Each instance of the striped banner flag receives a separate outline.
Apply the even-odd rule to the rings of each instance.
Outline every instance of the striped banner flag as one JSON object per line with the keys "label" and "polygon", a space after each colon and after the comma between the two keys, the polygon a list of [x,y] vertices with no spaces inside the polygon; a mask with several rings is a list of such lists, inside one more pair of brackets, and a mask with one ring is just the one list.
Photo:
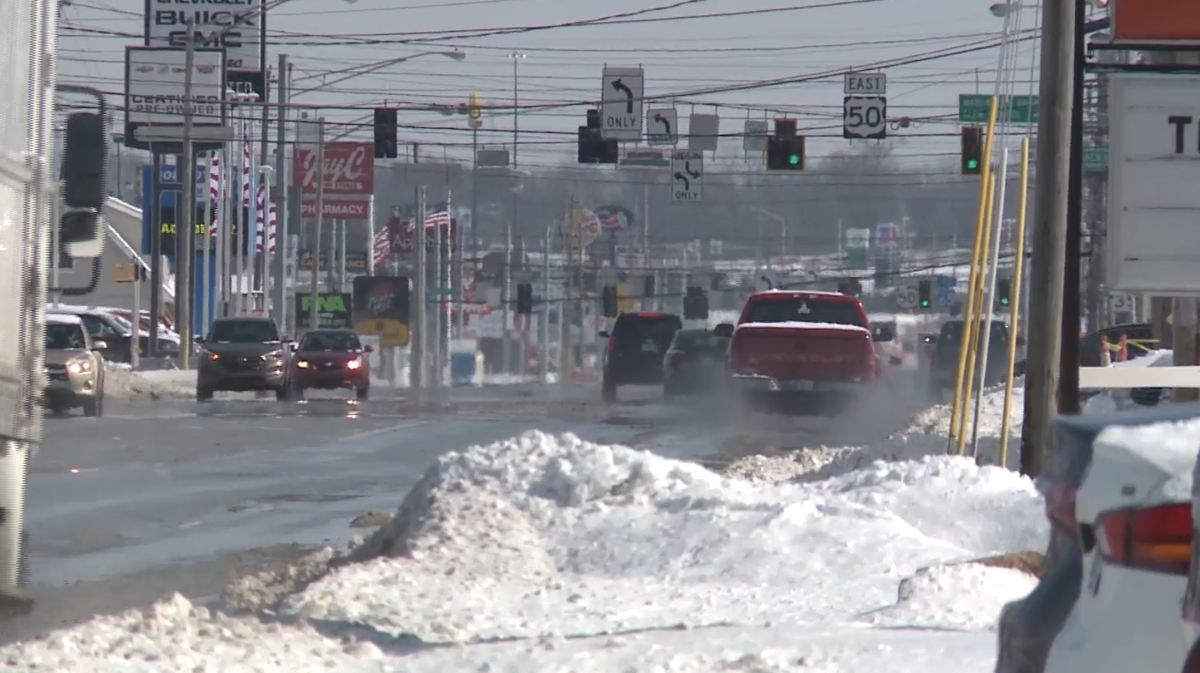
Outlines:
{"label": "striped banner flag", "polygon": [[214,154],[209,174],[208,184],[209,188],[209,196],[212,206],[212,223],[209,229],[209,236],[216,236],[219,224],[221,184],[221,165],[220,154]]}

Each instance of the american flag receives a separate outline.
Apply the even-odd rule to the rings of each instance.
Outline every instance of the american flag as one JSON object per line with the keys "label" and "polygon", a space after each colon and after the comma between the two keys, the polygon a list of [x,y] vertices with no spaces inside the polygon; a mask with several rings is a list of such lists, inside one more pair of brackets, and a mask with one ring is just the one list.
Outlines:
{"label": "american flag", "polygon": [[[260,183],[257,193],[256,252],[260,253],[264,251],[263,235],[265,230],[267,241],[267,254],[274,255],[276,251],[277,225],[277,216],[275,202],[264,204],[265,192],[265,185]],[[267,221],[264,227],[264,217]]]}
{"label": "american flag", "polygon": [[427,213],[425,217],[426,230],[438,227],[446,228],[450,226],[451,217],[449,211],[439,211],[441,212]]}
{"label": "american flag", "polygon": [[220,206],[221,180],[221,163],[219,154],[214,154],[209,174],[209,196],[212,206],[212,223],[209,229],[209,236],[216,236],[218,230]]}

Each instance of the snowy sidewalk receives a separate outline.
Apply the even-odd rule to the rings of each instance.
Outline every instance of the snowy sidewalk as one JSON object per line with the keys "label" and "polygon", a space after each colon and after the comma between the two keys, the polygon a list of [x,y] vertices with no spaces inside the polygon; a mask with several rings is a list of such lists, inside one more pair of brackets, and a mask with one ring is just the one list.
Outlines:
{"label": "snowy sidewalk", "polygon": [[150,613],[104,618],[50,636],[0,649],[9,666],[67,671],[412,671],[484,670],[527,673],[656,671],[796,671],[964,673],[991,671],[996,637],[990,630],[1002,604],[1027,594],[1036,579],[1019,571],[963,562],[997,553],[1041,549],[1047,533],[1041,498],[1027,479],[995,467],[977,467],[971,460],[932,456],[911,462],[871,464],[855,472],[812,483],[754,484],[644,452],[531,432],[511,440],[447,455],[408,494],[393,521],[307,586],[291,580],[285,599],[269,590],[280,582],[247,581],[230,589],[229,603],[260,607],[259,616],[228,617],[193,606],[180,596],[160,604]]}

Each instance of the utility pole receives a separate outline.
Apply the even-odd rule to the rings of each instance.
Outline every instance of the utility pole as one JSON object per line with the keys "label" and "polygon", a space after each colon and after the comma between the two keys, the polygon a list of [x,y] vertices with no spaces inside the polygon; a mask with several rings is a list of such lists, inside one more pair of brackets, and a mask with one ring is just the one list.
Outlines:
{"label": "utility pole", "polygon": [[433,299],[434,305],[431,335],[432,345],[432,373],[430,384],[433,399],[436,403],[440,402],[443,366],[441,348],[444,313],[442,309],[444,298],[442,280],[443,252],[442,248],[444,241],[443,230],[439,220],[435,226],[433,234],[434,251],[432,269],[431,268],[434,287]]}
{"label": "utility pole", "polygon": [[1020,457],[1022,474],[1036,476],[1041,472],[1051,437],[1051,421],[1056,412],[1061,350],[1063,297],[1067,233],[1071,109],[1074,60],[1076,0],[1043,0],[1037,160],[1034,254],[1031,266],[1031,286],[1040,290],[1031,295],[1026,387]]}
{"label": "utility pole", "polygon": [[542,289],[541,287],[542,305],[539,311],[538,333],[539,353],[539,365],[541,372],[542,384],[549,383],[548,375],[550,371],[549,346],[549,320],[550,274],[551,226],[549,221],[546,225],[543,242]]}
{"label": "utility pole", "polygon": [[414,392],[415,400],[418,406],[423,405],[426,367],[425,357],[426,349],[426,297],[426,232],[425,228],[426,192],[424,186],[417,186],[415,196],[416,212],[414,218],[415,255],[414,268],[414,301],[410,303],[415,309],[415,324],[411,334],[410,385]]}
{"label": "utility pole", "polygon": [[505,374],[509,373],[511,344],[510,333],[510,309],[509,305],[513,255],[512,242],[512,222],[507,222],[505,232],[504,261],[502,265],[501,292],[503,349],[501,359],[500,373]]}
{"label": "utility pole", "polygon": [[287,302],[286,264],[288,256],[289,219],[287,209],[288,184],[286,143],[287,109],[289,92],[288,81],[289,66],[287,54],[279,54],[277,80],[278,113],[277,117],[276,140],[275,196],[279,203],[277,209],[276,255],[270,257],[272,281],[272,300],[274,317],[281,330],[289,334],[293,331],[288,329],[289,308]]}
{"label": "utility pole", "polygon": [[325,147],[325,118],[321,116],[318,120],[317,177],[316,193],[315,233],[312,244],[312,265],[310,309],[310,329],[319,329],[319,281],[323,214],[325,173],[324,169]]}
{"label": "utility pole", "polygon": [[563,226],[564,251],[566,260],[565,267],[566,273],[563,300],[560,305],[559,316],[560,337],[559,342],[559,384],[563,387],[568,387],[571,379],[571,362],[570,327],[568,315],[572,306],[571,301],[574,279],[574,249],[578,234],[575,218],[576,204],[575,198],[572,194],[568,202],[566,215]]}
{"label": "utility pole", "polygon": [[[179,369],[189,370],[193,327],[191,312],[191,263],[194,252],[195,176],[196,163],[193,143],[194,105],[193,99],[195,47],[195,35],[190,17],[185,23],[187,38],[185,50],[184,96],[185,100],[183,111],[182,163],[177,172],[183,185],[182,202],[177,208],[175,296],[176,322],[180,329]],[[134,315],[134,326],[138,321],[138,317]],[[157,316],[152,317],[157,323]]]}

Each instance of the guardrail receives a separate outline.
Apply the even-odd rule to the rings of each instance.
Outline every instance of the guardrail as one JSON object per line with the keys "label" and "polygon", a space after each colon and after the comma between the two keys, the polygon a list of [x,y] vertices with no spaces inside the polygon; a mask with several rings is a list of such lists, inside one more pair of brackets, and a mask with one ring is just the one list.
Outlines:
{"label": "guardrail", "polygon": [[[105,220],[105,225],[109,236],[113,241],[132,262],[138,263],[146,274],[146,277],[150,277],[151,265],[116,229],[111,223]],[[106,199],[105,207],[110,208],[124,215],[141,221],[142,210],[125,202],[110,196]],[[171,279],[164,277],[162,287],[167,299],[173,302],[175,297],[174,284]]]}

